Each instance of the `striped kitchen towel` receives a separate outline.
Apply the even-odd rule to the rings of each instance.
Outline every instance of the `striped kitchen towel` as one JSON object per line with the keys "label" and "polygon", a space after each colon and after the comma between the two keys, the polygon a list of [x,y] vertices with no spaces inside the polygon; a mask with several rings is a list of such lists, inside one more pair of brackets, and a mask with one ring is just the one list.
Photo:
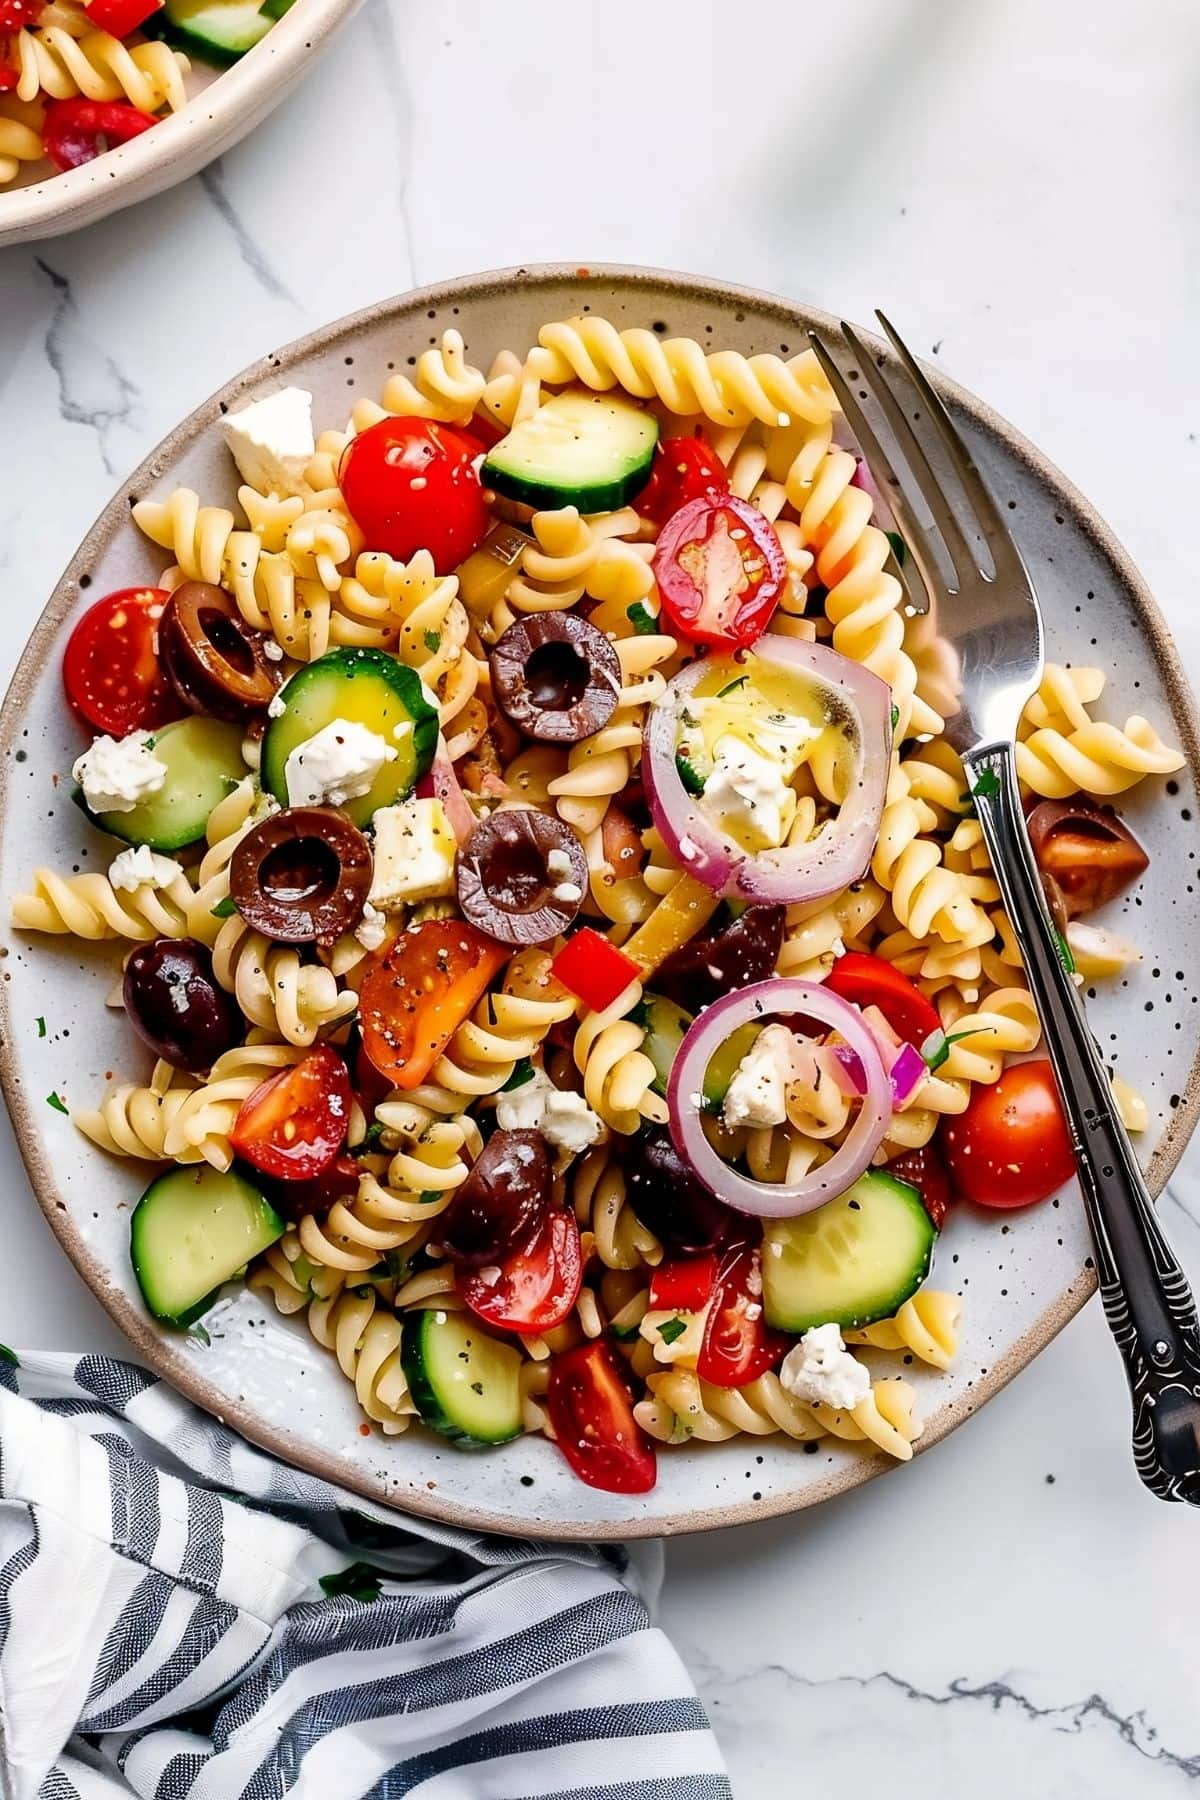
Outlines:
{"label": "striped kitchen towel", "polygon": [[5,1354],[0,1360],[0,1781],[6,1800],[107,1800],[130,1793],[151,1800],[358,1800],[524,1800],[731,1800],[731,1789],[705,1714],[678,1656],[650,1619],[654,1558],[499,1539],[407,1519],[271,1459],[135,1366],[102,1357]]}

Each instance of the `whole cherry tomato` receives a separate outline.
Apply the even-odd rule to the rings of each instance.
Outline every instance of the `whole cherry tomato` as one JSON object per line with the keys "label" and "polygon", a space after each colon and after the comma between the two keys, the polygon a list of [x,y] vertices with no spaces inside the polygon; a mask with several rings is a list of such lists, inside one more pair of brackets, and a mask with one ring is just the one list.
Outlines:
{"label": "whole cherry tomato", "polygon": [[661,527],[679,510],[694,499],[729,493],[728,474],[720,459],[702,436],[661,438],[656,447],[649,480],[632,504],[638,513]]}
{"label": "whole cherry tomato", "polygon": [[156,631],[169,595],[163,588],[130,588],[113,592],[92,604],[73,627],[64,655],[63,678],[68,700],[77,713],[92,727],[119,738],[137,729],[151,730],[182,716],[183,710],[159,663],[156,648]]}
{"label": "whole cherry tomato", "polygon": [[243,1102],[230,1132],[230,1141],[238,1155],[269,1176],[306,1182],[315,1180],[334,1162],[346,1141],[351,1109],[350,1080],[344,1061],[327,1045],[319,1044],[300,1062],[263,1081]]}
{"label": "whole cherry tomato", "polygon": [[635,1419],[630,1394],[608,1348],[601,1340],[580,1345],[552,1358],[546,1404],[556,1443],[577,1476],[589,1486],[615,1493],[644,1493],[653,1488],[657,1476],[654,1444]]}
{"label": "whole cherry tomato", "polygon": [[560,1207],[551,1213],[538,1233],[494,1268],[459,1275],[458,1291],[471,1310],[495,1328],[519,1332],[540,1332],[552,1329],[569,1317],[581,1289],[583,1262],[579,1228],[573,1211]]}
{"label": "whole cherry tomato", "polygon": [[1050,1062],[1036,1059],[1009,1067],[994,1085],[974,1087],[966,1112],[943,1122],[944,1146],[954,1187],[964,1198],[986,1207],[1001,1209],[1022,1207],[1048,1198],[1075,1173],[1075,1161]]}
{"label": "whole cherry tomato", "polygon": [[385,418],[350,440],[342,456],[338,479],[349,511],[365,535],[369,547],[406,562],[420,549],[429,551],[439,575],[448,575],[480,545],[491,523],[476,465],[483,447],[468,434],[435,421],[409,417]]}
{"label": "whole cherry tomato", "polygon": [[770,522],[754,506],[730,494],[693,499],[667,521],[659,536],[652,564],[664,611],[673,628],[693,642],[726,648],[746,648],[762,634],[784,589],[789,572],[782,546]]}

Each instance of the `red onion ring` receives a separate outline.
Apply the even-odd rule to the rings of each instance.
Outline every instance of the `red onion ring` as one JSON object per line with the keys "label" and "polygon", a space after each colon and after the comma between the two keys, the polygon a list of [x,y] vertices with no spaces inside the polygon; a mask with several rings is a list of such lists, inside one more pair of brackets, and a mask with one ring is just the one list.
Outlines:
{"label": "red onion ring", "polygon": [[683,786],[676,764],[677,722],[683,704],[709,668],[706,659],[696,659],[673,678],[661,700],[647,709],[642,772],[652,817],[670,853],[687,873],[723,896],[758,904],[788,904],[821,898],[839,892],[864,875],[875,845],[884,804],[891,749],[890,692],[888,685],[865,668],[825,646],[767,632],[746,655],[745,668],[752,658],[813,680],[836,693],[839,704],[850,712],[858,732],[860,750],[856,780],[837,817],[811,843],[750,854],[724,833]]}
{"label": "red onion ring", "polygon": [[[716,1198],[741,1211],[761,1217],[795,1217],[813,1210],[844,1192],[867,1169],[892,1117],[891,1091],[876,1042],[857,1009],[823,986],[796,978],[773,978],[726,995],[704,1011],[689,1028],[675,1056],[668,1085],[669,1126],[677,1151]],[[865,1077],[865,1090],[858,1116],[835,1155],[793,1184],[762,1183],[742,1174],[723,1160],[704,1135],[698,1100],[710,1059],[738,1026],[757,1017],[763,1021],[797,1014],[815,1019],[838,1032],[858,1058]]]}

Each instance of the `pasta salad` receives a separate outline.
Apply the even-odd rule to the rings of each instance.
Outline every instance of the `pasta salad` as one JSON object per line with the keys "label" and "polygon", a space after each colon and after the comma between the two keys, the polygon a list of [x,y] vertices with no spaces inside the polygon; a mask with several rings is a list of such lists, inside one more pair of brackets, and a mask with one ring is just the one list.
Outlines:
{"label": "pasta salad", "polygon": [[294,0],[0,0],[0,188],[77,167],[145,132],[186,103],[193,58],[216,67],[233,62],[260,40]]}
{"label": "pasta salad", "polygon": [[[778,1433],[803,1443],[826,1437],[907,1460],[921,1428],[913,1388],[879,1353],[948,1369],[956,1351],[961,1299],[929,1279],[939,1233],[954,1203],[1006,1210],[1046,1199],[1074,1169],[1034,1005],[957,757],[943,735],[944,676],[901,582],[904,553],[855,454],[834,439],[834,401],[811,354],[744,356],[585,316],[544,326],[533,348],[477,370],[452,330],[337,429],[314,436],[311,395],[287,386],[224,417],[241,516],[184,488],[136,503],[134,523],[171,561],[155,585],[106,595],[78,619],[64,651],[65,693],[93,740],[73,764],[78,803],[111,844],[108,873],[38,870],[11,907],[17,927],[127,945],[117,1003],[154,1064],[70,1115],[104,1152],[158,1166],[131,1218],[131,1259],[147,1308],[163,1325],[194,1330],[225,1282],[242,1277],[335,1356],[370,1424],[392,1436],[417,1421],[468,1448],[543,1431],[585,1483],[630,1494],[654,1485],[658,1446]],[[1120,973],[1139,953],[1094,917],[1149,861],[1111,801],[1183,762],[1145,719],[1096,720],[1101,673],[1049,665],[1022,724],[1017,763],[1064,958],[1083,981]],[[1115,1082],[1127,1125],[1146,1123],[1141,1098]]]}

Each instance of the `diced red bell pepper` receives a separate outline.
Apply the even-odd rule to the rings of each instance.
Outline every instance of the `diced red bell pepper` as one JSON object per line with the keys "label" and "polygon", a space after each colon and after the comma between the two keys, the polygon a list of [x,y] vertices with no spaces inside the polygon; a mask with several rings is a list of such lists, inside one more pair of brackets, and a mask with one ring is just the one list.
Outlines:
{"label": "diced red bell pepper", "polygon": [[639,966],[595,930],[586,928],[573,935],[553,960],[552,973],[558,982],[580,998],[589,1009],[599,1012],[605,1010],[634,982],[640,980],[642,971]]}
{"label": "diced red bell pepper", "polygon": [[164,0],[87,0],[84,10],[88,19],[97,29],[105,31],[116,37],[123,38],[142,26],[148,18],[161,9]]}
{"label": "diced red bell pepper", "polygon": [[666,1261],[653,1270],[649,1290],[649,1309],[653,1311],[672,1311],[700,1312],[711,1298],[717,1281],[718,1265],[715,1253],[709,1251],[702,1254]]}

